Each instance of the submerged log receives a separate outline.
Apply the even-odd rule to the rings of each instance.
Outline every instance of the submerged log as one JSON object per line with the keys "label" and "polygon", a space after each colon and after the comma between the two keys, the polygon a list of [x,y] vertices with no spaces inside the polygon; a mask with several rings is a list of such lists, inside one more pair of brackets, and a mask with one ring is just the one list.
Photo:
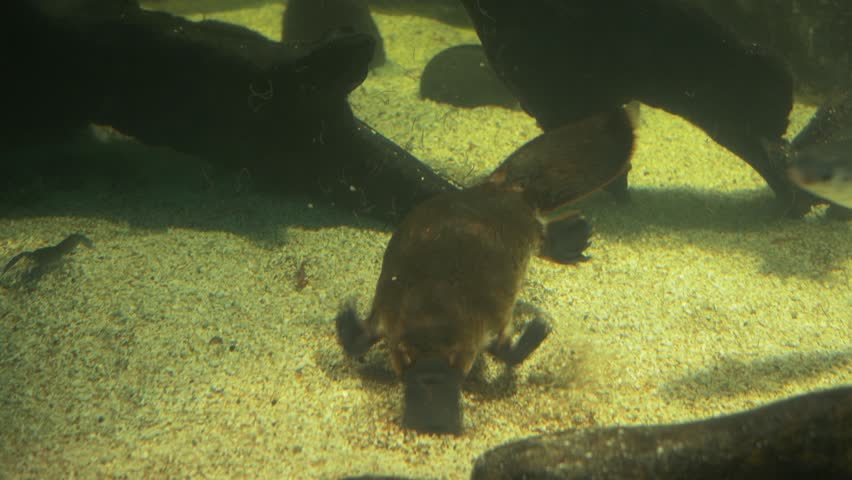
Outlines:
{"label": "submerged log", "polygon": [[0,94],[4,107],[0,147],[37,142],[90,123],[107,125],[146,144],[167,146],[237,170],[245,169],[264,186],[284,191],[306,193],[379,218],[393,220],[430,195],[454,188],[408,153],[353,117],[346,96],[366,78],[375,40],[368,34],[343,34],[315,42],[275,42],[245,28],[216,21],[192,22],[166,13],[141,10],[133,0],[28,0],[12,2],[3,7],[7,21],[0,34],[0,52],[14,70]]}
{"label": "submerged log", "polygon": [[490,450],[476,460],[472,480],[533,479],[563,480],[587,478],[604,479],[642,478],[703,480],[728,479],[799,479],[803,478],[840,479],[852,478],[852,387],[848,386],[789,398],[757,409],[685,424],[602,428],[562,432],[534,437],[509,443]]}
{"label": "submerged log", "polygon": [[717,142],[749,163],[767,181],[790,216],[800,216],[810,208],[813,199],[794,186],[785,175],[784,167],[767,154],[763,144],[779,142],[786,130],[792,103],[792,76],[782,61],[754,44],[747,45],[701,11],[674,0],[530,0],[521,5],[511,0],[462,0],[493,67],[517,97],[526,111],[546,130],[637,100],[680,116],[701,128]]}

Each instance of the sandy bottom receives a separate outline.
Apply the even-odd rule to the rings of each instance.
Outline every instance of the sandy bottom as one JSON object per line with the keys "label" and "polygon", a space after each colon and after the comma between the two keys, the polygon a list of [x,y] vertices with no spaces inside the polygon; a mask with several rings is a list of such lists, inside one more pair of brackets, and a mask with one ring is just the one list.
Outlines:
{"label": "sandy bottom", "polygon": [[[852,235],[849,223],[827,220],[821,210],[798,222],[781,218],[765,185],[749,167],[681,119],[643,107],[632,176],[634,203],[618,207],[603,193],[581,205],[596,227],[590,262],[571,268],[534,260],[522,297],[552,314],[554,333],[516,373],[516,386],[497,380],[501,368],[489,358],[464,393],[465,432],[461,437],[419,435],[400,429],[401,392],[379,347],[361,365],[347,361],[336,343],[332,321],[341,300],[355,297],[362,312],[368,307],[389,233],[383,226],[299,200],[254,193],[231,176],[213,181],[199,171],[168,184],[153,183],[123,192],[95,185],[52,195],[0,222],[0,263],[21,251],[56,243],[71,232],[86,232],[97,248],[81,248],[35,285],[23,287],[3,278],[0,302],[0,478],[330,478],[366,472],[452,479],[466,478],[476,455],[507,440],[566,428],[681,421],[741,410],[792,395],[852,382],[852,292]],[[351,96],[359,116],[444,174],[465,183],[482,174],[539,131],[525,114],[497,108],[459,110],[417,99],[417,77],[428,58],[448,45],[476,41],[473,33],[420,18],[378,16],[391,60]],[[268,6],[217,15],[277,37],[282,6]],[[812,110],[796,108],[793,128],[801,127]],[[304,265],[306,287],[297,289],[297,270]]]}

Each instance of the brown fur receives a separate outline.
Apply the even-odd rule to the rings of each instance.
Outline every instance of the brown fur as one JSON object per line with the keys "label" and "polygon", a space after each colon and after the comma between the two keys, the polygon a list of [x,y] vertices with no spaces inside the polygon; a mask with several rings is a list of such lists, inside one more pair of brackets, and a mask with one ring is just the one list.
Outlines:
{"label": "brown fur", "polygon": [[402,223],[387,248],[367,328],[380,334],[388,344],[394,369],[400,374],[416,358],[435,356],[450,360],[450,366],[468,372],[478,353],[497,337],[506,338],[514,305],[526,268],[542,239],[543,227],[536,219],[533,211],[523,200],[520,194],[500,191],[492,185],[486,184],[461,191],[443,194],[422,204]]}

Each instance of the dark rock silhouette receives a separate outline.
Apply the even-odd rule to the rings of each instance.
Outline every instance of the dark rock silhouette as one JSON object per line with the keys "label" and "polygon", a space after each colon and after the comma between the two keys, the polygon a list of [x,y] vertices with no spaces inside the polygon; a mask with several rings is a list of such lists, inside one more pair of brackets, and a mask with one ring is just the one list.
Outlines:
{"label": "dark rock silhouette", "polygon": [[12,2],[3,13],[14,19],[0,32],[0,48],[7,62],[16,68],[0,92],[4,107],[0,148],[41,141],[91,123],[107,125],[146,144],[167,146],[181,152],[197,155],[234,169],[247,169],[261,186],[289,192],[303,192],[364,214],[392,221],[426,197],[455,188],[415,158],[352,116],[346,95],[365,79],[375,40],[368,34],[340,34],[318,42],[276,43],[248,29],[216,21],[191,22],[162,12],[143,11],[131,0],[92,0],[73,3],[28,0]]}
{"label": "dark rock silhouette", "polygon": [[500,106],[513,109],[518,107],[518,102],[492,69],[481,45],[457,45],[441,51],[431,59],[423,71],[420,81],[420,97],[465,108],[489,105]]}
{"label": "dark rock silhouette", "polygon": [[366,0],[288,0],[283,18],[282,35],[282,41],[316,41],[324,39],[332,32],[361,33],[368,34],[374,38],[374,52],[369,65],[374,68],[383,65],[386,60],[383,40],[379,30],[369,11]]}
{"label": "dark rock silhouette", "polygon": [[563,480],[587,478],[614,479],[624,478],[689,479],[697,480],[726,479],[788,479],[817,478],[838,480],[852,478],[852,386],[798,396],[745,412],[685,424],[617,427],[560,432],[512,442],[492,449],[476,459],[472,480],[544,479]]}
{"label": "dark rock silhouette", "polygon": [[[671,0],[532,0],[521,5],[509,0],[462,0],[474,24],[494,69],[519,99],[523,108],[534,117],[545,130],[637,100],[681,116],[701,128],[718,142],[745,160],[768,182],[788,214],[799,217],[809,209],[812,198],[793,185],[785,174],[785,168],[767,154],[762,142],[779,142],[786,129],[792,102],[792,77],[781,61],[754,45],[745,45],[706,14]],[[617,187],[626,190],[625,181]]]}

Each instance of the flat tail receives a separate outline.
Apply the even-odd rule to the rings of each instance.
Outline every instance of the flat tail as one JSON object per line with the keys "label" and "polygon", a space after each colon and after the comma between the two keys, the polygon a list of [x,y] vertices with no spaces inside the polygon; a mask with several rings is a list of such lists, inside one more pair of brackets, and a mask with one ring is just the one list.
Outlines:
{"label": "flat tail", "polygon": [[602,113],[547,131],[521,147],[507,158],[489,177],[488,181],[505,190],[523,192],[525,200],[533,207],[545,212],[576,201],[603,187],[629,170],[634,141],[633,124],[624,109],[620,108],[609,112]]}

